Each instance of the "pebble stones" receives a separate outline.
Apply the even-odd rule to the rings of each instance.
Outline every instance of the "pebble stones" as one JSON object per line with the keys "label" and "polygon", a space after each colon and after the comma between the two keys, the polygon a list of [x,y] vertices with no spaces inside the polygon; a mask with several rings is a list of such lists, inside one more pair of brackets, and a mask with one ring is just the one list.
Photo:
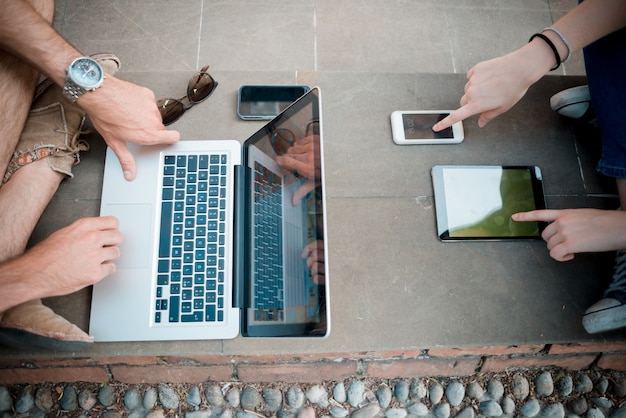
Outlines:
{"label": "pebble stones", "polygon": [[393,394],[391,390],[388,385],[380,385],[376,391],[376,395],[378,402],[382,409],[383,408],[388,408],[391,402],[393,395]]}
{"label": "pebble stones", "polygon": [[409,394],[412,399],[421,400],[425,398],[427,394],[427,391],[425,386],[422,380],[418,379],[419,380],[414,380],[410,385],[409,390]]}
{"label": "pebble stones", "polygon": [[565,411],[564,406],[560,403],[556,403],[554,404],[549,404],[544,407],[540,412],[540,418],[565,418]]}
{"label": "pebble stones", "polygon": [[571,376],[567,375],[562,377],[558,380],[558,386],[559,394],[562,396],[568,396],[572,393],[573,389],[573,380]]}
{"label": "pebble stones", "polygon": [[0,386],[0,412],[12,410],[13,406],[13,400],[11,394],[6,387],[2,386]]}
{"label": "pebble stones", "polygon": [[145,410],[150,410],[154,408],[157,402],[158,398],[158,391],[154,388],[148,388],[145,392],[143,398],[142,405]]}
{"label": "pebble stones", "polygon": [[440,403],[443,398],[444,393],[444,389],[442,385],[441,384],[437,382],[433,382],[430,387],[429,394],[429,398],[432,404],[436,405]]}
{"label": "pebble stones", "polygon": [[480,384],[476,382],[472,382],[467,385],[466,392],[467,396],[471,399],[477,400],[481,400],[482,399],[484,395],[484,391]]}
{"label": "pebble stones", "polygon": [[92,409],[97,403],[97,398],[94,392],[87,390],[82,390],[78,396],[78,404],[83,410],[88,411]]}
{"label": "pebble stones", "polygon": [[535,380],[535,389],[538,396],[542,396],[544,397],[549,396],[553,393],[554,387],[553,381],[551,373],[547,372],[542,372]]}
{"label": "pebble stones", "polygon": [[530,392],[530,387],[529,382],[526,377],[520,374],[516,374],[513,378],[513,382],[512,393],[515,399],[522,401],[527,398]]}
{"label": "pebble stones", "polygon": [[[208,386],[205,390],[205,395],[207,402],[211,405],[219,406],[220,407],[226,402],[224,398],[224,394],[221,388],[217,385],[213,384]],[[238,401],[237,404],[238,407]]]}
{"label": "pebble stones", "polygon": [[395,385],[394,390],[395,396],[398,401],[400,404],[404,404],[408,400],[409,392],[409,384],[404,380],[399,380]]}
{"label": "pebble stones", "polygon": [[112,405],[115,401],[115,388],[110,385],[104,385],[99,391],[97,396],[98,400],[103,407],[108,407]]}
{"label": "pebble stones", "polygon": [[15,405],[15,409],[18,414],[26,413],[32,409],[34,405],[34,399],[31,388],[29,386],[25,386],[20,390],[16,399]]}
{"label": "pebble stones", "polygon": [[362,403],[364,399],[365,389],[365,384],[361,381],[357,380],[350,383],[347,394],[347,398],[349,403],[352,407],[358,407]]}
{"label": "pebble stones", "polygon": [[158,384],[158,396],[161,403],[165,409],[174,410],[178,408],[180,400],[173,388],[165,384]]}
{"label": "pebble stones", "polygon": [[455,407],[460,405],[465,395],[465,389],[462,383],[458,381],[454,381],[448,385],[445,392],[448,400],[451,406]]}
{"label": "pebble stones", "polygon": [[614,392],[617,397],[626,397],[626,377],[622,377],[621,379],[617,379],[614,383]]}
{"label": "pebble stones", "polygon": [[347,393],[346,391],[344,382],[338,382],[334,387],[333,392],[333,396],[336,401],[340,403],[342,403],[346,402],[347,398]]}
{"label": "pebble stones", "polygon": [[[45,411],[51,410],[54,404],[54,401],[52,397],[52,393],[50,389],[43,387],[39,387],[35,393],[35,403],[36,407],[40,410]],[[86,408],[82,408],[88,410],[90,408]]]}
{"label": "pebble stones", "polygon": [[502,416],[503,412],[502,408],[498,402],[494,400],[488,400],[480,403],[479,408],[482,414],[488,417],[497,417]]}
{"label": "pebble stones", "polygon": [[551,371],[532,372],[520,370],[511,374],[479,375],[467,378],[420,378],[395,380],[354,378],[338,382],[324,382],[317,384],[246,384],[239,382],[171,385],[163,383],[151,386],[142,385],[90,384],[0,386],[0,418],[16,416],[24,417],[63,416],[115,418],[125,416],[132,418],[161,418],[173,416],[184,418],[314,418],[318,416],[329,418],[454,418],[500,417],[551,418],[579,417],[602,418],[626,418],[626,373],[612,372],[608,373]]}
{"label": "pebble stones", "polygon": [[283,396],[281,391],[278,388],[264,388],[262,392],[262,396],[265,403],[265,410],[269,412],[276,412],[280,410],[282,406],[282,400]]}
{"label": "pebble stones", "polygon": [[234,408],[238,408],[240,405],[241,400],[240,397],[240,393],[239,389],[235,388],[231,388],[227,391],[226,395],[226,399],[229,405]]}
{"label": "pebble stones", "polygon": [[255,387],[251,386],[245,386],[242,391],[240,400],[242,408],[246,410],[254,411],[262,405],[263,399],[260,393]]}
{"label": "pebble stones", "polygon": [[567,407],[569,411],[576,415],[582,415],[587,412],[588,408],[588,406],[587,402],[585,398],[577,398],[567,402]]}
{"label": "pebble stones", "polygon": [[434,416],[437,418],[446,418],[450,417],[450,415],[451,409],[449,404],[447,403],[441,403],[436,406],[433,412]]}
{"label": "pebble stones", "polygon": [[301,388],[297,386],[293,386],[288,389],[286,396],[286,401],[290,408],[297,410],[301,409],[305,405],[306,399],[305,395]]}
{"label": "pebble stones", "polygon": [[522,416],[527,417],[534,417],[538,415],[541,409],[541,406],[537,399],[530,399],[520,408],[520,412]]}
{"label": "pebble stones", "polygon": [[590,393],[593,389],[593,382],[587,374],[580,372],[576,373],[576,380],[575,387],[578,392],[583,393]]}
{"label": "pebble stones", "polygon": [[186,402],[197,410],[200,405],[202,401],[201,398],[200,389],[196,386],[192,386],[189,391],[186,398]]}

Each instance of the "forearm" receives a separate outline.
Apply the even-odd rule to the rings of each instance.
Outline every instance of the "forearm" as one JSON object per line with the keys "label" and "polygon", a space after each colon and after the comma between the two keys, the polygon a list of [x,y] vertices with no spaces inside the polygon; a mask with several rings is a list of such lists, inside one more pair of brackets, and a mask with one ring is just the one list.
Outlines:
{"label": "forearm", "polygon": [[573,51],[577,51],[599,39],[622,28],[626,27],[626,2],[623,0],[586,0],[554,24],[553,27],[561,31],[568,41]]}
{"label": "forearm", "polygon": [[45,278],[38,277],[41,273],[41,269],[37,266],[30,265],[27,259],[23,257],[19,257],[0,264],[0,295],[0,313],[27,301],[40,298],[46,295],[44,288],[46,284]]}
{"label": "forearm", "polygon": [[49,77],[59,85],[64,85],[67,64],[82,54],[61,37],[51,26],[28,2],[11,0],[0,0],[0,48],[13,55],[18,57],[27,62]]}
{"label": "forearm", "polygon": [[551,31],[544,32],[544,35],[551,39],[558,51],[562,60],[565,60],[569,52],[575,52],[605,36],[626,27],[626,2],[623,0],[585,0],[562,18],[556,22],[551,27],[561,32],[569,44],[571,51],[568,51],[567,47],[556,33]]}
{"label": "forearm", "polygon": [[[542,33],[556,48],[557,57],[548,42],[540,37],[535,37],[524,46],[508,54],[476,65],[467,74],[468,81],[465,88],[465,92],[460,101],[461,106],[432,128],[438,132],[473,115],[480,114],[478,125],[482,127],[499,115],[507,111],[524,96],[529,87],[541,78],[553,68],[567,58],[569,52],[567,46],[556,32],[547,30]],[[626,26],[626,0],[586,0],[552,26],[564,36],[573,52],[577,51],[593,42]]]}
{"label": "forearm", "polygon": [[563,35],[568,45],[563,41],[557,32],[549,30],[543,31],[543,35],[549,38],[557,49],[560,59],[556,60],[553,52],[546,41],[537,37],[516,52],[522,57],[522,62],[530,63],[526,69],[526,74],[531,84],[535,82],[558,63],[564,61],[570,53],[579,51],[584,47],[607,35],[626,27],[626,0],[586,0],[551,26]]}

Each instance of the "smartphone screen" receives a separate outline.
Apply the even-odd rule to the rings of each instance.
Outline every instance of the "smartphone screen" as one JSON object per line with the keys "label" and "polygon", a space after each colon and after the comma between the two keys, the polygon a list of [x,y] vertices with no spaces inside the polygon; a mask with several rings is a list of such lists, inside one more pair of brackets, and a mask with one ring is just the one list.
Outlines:
{"label": "smartphone screen", "polygon": [[242,86],[239,91],[238,113],[241,118],[246,119],[270,119],[276,116],[292,103],[308,91],[310,87],[304,86],[250,86]]}
{"label": "smartphone screen", "polygon": [[439,132],[435,132],[431,129],[435,124],[449,115],[449,113],[427,114],[419,114],[403,113],[402,117],[405,136],[406,139],[450,139],[454,138],[452,127],[449,127]]}

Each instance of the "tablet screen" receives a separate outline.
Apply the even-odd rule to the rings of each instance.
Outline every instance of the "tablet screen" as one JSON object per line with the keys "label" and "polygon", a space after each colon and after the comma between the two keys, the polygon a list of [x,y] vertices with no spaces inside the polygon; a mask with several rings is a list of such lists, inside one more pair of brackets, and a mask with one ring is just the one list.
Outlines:
{"label": "tablet screen", "polygon": [[529,166],[435,166],[432,170],[438,233],[441,240],[490,239],[538,239],[544,226],[541,222],[515,222],[510,217],[515,213],[545,208],[541,173],[539,167]]}

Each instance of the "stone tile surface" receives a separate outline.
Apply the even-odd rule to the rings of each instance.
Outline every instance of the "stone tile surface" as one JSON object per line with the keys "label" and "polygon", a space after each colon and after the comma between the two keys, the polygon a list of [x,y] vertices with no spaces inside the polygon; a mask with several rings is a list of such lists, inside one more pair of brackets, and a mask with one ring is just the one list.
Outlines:
{"label": "stone tile surface", "polygon": [[[550,111],[548,98],[563,88],[584,83],[582,57],[577,54],[561,69],[534,86],[512,110],[481,129],[476,126],[476,116],[465,121],[466,139],[461,145],[396,147],[391,140],[389,114],[396,109],[455,109],[464,88],[466,71],[481,60],[496,57],[524,44],[528,37],[575,7],[575,0],[532,1],[396,0],[385,2],[347,0],[339,3],[328,0],[286,2],[251,0],[226,1],[176,0],[167,2],[59,0],[55,26],[85,53],[114,51],[123,61],[119,77],[151,87],[157,97],[183,97],[191,74],[207,63],[219,86],[210,98],[188,111],[172,128],[180,131],[184,139],[236,139],[242,141],[262,126],[262,122],[243,122],[235,115],[237,89],[243,84],[305,84],[321,86],[327,181],[332,330],[330,337],[320,341],[249,339],[214,341],[125,343],[97,344],[85,353],[89,356],[335,352],[446,347],[536,344],[624,340],[626,332],[595,336],[586,335],[580,323],[581,313],[600,296],[612,269],[611,254],[579,255],[569,264],[551,260],[543,242],[511,242],[443,244],[436,239],[430,169],[434,164],[535,164],[543,169],[548,206],[558,208],[586,206],[614,208],[613,187],[594,172],[596,147],[583,132]],[[88,136],[92,148],[75,171],[77,177],[63,183],[33,235],[32,244],[80,217],[98,215],[105,145],[96,133]],[[88,326],[90,289],[45,302],[84,329]],[[0,356],[19,357],[25,354],[0,348]],[[27,353],[34,356],[53,357],[59,353]]]}

